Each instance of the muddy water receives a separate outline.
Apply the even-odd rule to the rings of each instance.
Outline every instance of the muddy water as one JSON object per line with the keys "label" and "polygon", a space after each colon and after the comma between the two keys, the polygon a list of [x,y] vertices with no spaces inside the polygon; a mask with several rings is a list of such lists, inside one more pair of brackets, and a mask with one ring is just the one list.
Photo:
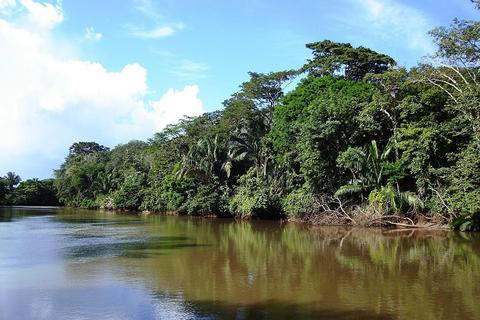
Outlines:
{"label": "muddy water", "polygon": [[480,236],[442,231],[430,232],[326,227],[318,228],[268,221],[253,222],[156,216],[142,216],[62,209],[25,209],[0,208],[0,319],[480,319]]}

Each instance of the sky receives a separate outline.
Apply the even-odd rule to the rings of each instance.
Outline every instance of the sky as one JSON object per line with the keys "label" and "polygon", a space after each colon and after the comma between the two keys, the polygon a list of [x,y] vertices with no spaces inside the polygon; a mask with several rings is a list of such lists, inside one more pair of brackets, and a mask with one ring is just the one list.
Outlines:
{"label": "sky", "polygon": [[110,147],[135,139],[146,140],[166,126],[186,116],[193,116],[222,108],[222,102],[238,89],[239,84],[248,79],[248,71],[269,72],[300,67],[310,55],[304,44],[327,39],[365,46],[393,57],[401,66],[412,67],[423,57],[435,51],[427,32],[436,26],[448,25],[453,18],[478,19],[478,14],[468,0],[204,0],[0,0],[0,176],[12,170],[24,178],[49,178],[63,161],[71,144],[78,141],[94,141]]}

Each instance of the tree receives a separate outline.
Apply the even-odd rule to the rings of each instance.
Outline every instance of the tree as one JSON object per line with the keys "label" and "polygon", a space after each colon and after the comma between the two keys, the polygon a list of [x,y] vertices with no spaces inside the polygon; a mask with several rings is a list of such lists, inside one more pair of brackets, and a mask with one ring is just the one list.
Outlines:
{"label": "tree", "polygon": [[21,182],[21,180],[20,176],[19,176],[13,172],[7,172],[6,176],[3,178],[6,180],[8,188],[10,192],[13,192],[14,188]]}
{"label": "tree", "polygon": [[415,209],[423,207],[423,203],[412,192],[401,192],[398,187],[394,187],[396,180],[402,177],[401,172],[401,163],[388,161],[393,147],[387,145],[381,152],[374,140],[367,146],[366,151],[356,148],[350,148],[339,156],[338,161],[339,165],[349,170],[352,175],[351,181],[347,184],[340,187],[335,194],[337,196],[343,196],[348,194],[363,193],[367,192],[370,205],[379,213],[388,213],[391,211],[397,211],[403,207],[411,207]]}
{"label": "tree", "polygon": [[9,192],[9,190],[8,183],[6,179],[2,177],[0,177],[0,205],[1,205],[5,204],[6,200],[6,197]]}
{"label": "tree", "polygon": [[252,161],[257,175],[263,174],[263,176],[266,176],[268,168],[268,160],[269,160],[266,148],[263,142],[259,137],[258,133],[247,128],[241,128],[235,136],[231,137],[231,145],[230,149],[231,153],[235,155],[239,159],[248,159]]}
{"label": "tree", "polygon": [[353,48],[350,43],[341,43],[333,42],[329,40],[325,41],[310,43],[305,46],[312,51],[314,57],[306,63],[300,71],[307,71],[312,74],[317,76],[334,75],[342,75],[348,80],[362,80],[365,75],[369,73],[378,74],[385,72],[396,64],[392,58],[386,55],[378,53],[370,49],[362,47]]}
{"label": "tree", "polygon": [[[285,148],[298,163],[299,169],[305,180],[314,192],[333,192],[343,181],[338,176],[339,172],[336,162],[339,153],[351,146],[363,145],[369,133],[361,130],[358,124],[358,117],[364,105],[369,102],[375,89],[373,85],[367,83],[336,78],[329,76],[319,78],[311,76],[310,78],[297,88],[301,95],[292,101],[293,105],[283,105],[278,108],[278,112],[284,108],[301,110],[297,119],[289,119],[286,124],[282,124],[282,128],[288,131],[278,136],[287,138],[282,141],[273,141],[275,148]],[[290,128],[298,132],[292,142]],[[313,100],[308,96],[314,95]],[[296,89],[292,94],[298,93]]]}
{"label": "tree", "polygon": [[374,140],[367,146],[366,151],[359,148],[353,148],[351,147],[344,152],[340,154],[337,160],[339,166],[349,170],[352,176],[352,178],[349,183],[339,188],[335,194],[338,196],[350,193],[364,192],[368,192],[377,187],[383,186],[386,182],[388,168],[391,164],[388,159],[392,150],[391,146],[386,146],[384,150],[380,151],[375,140]]}
{"label": "tree", "polygon": [[297,72],[293,70],[289,70],[287,71],[273,72],[266,74],[254,72],[249,72],[250,80],[245,82],[240,86],[241,90],[233,96],[252,100],[258,108],[273,108],[275,105],[283,95],[283,86],[286,81],[290,80],[295,76]]}
{"label": "tree", "polygon": [[240,87],[241,90],[233,95],[232,98],[237,99],[251,101],[260,112],[263,118],[264,125],[267,131],[270,127],[272,122],[272,113],[275,106],[283,96],[284,84],[288,81],[292,79],[297,75],[297,71],[293,70],[289,70],[287,71],[274,72],[266,74],[253,72],[249,72],[250,79],[246,82],[242,83]]}
{"label": "tree", "polygon": [[[456,147],[448,155],[451,165],[437,170],[439,178],[443,183],[443,196],[437,191],[442,204],[450,215],[457,215],[461,212],[470,216],[461,216],[456,219],[467,219],[471,224],[471,228],[475,228],[478,221],[474,216],[479,211],[480,195],[478,191],[480,187],[480,181],[478,173],[479,167],[478,158],[480,154],[480,85],[478,81],[480,68],[480,22],[455,19],[449,27],[440,27],[431,31],[431,35],[437,45],[438,49],[430,64],[421,65],[416,71],[416,78],[441,90],[449,97],[448,110],[451,119],[448,124],[452,128],[449,137],[456,138]],[[479,8],[479,1],[473,1],[477,8]]]}
{"label": "tree", "polygon": [[58,200],[56,196],[56,192],[53,179],[40,180],[36,179],[29,179],[20,183],[12,195],[12,204],[19,205],[47,206],[55,206],[59,204]]}
{"label": "tree", "polygon": [[[480,22],[455,19],[449,27],[438,27],[429,32],[438,48],[438,50],[434,57],[459,67],[472,68],[478,67],[480,62]],[[478,6],[480,2],[476,2]]]}
{"label": "tree", "polygon": [[70,158],[78,156],[86,155],[99,152],[104,152],[109,150],[109,148],[99,144],[95,142],[75,142],[69,149],[69,156]]}
{"label": "tree", "polygon": [[182,159],[181,168],[179,172],[179,177],[183,177],[187,175],[193,175],[199,178],[203,181],[209,181],[214,175],[218,175],[221,167],[221,155],[223,147],[217,135],[213,138],[207,137],[198,140],[196,144],[192,145]]}
{"label": "tree", "polygon": [[[147,142],[133,141],[117,146],[111,150],[94,142],[78,142],[70,147],[70,153],[56,174],[55,185],[61,201],[68,205],[95,208],[166,211],[173,210],[183,214],[228,214],[241,217],[283,217],[297,213],[314,216],[310,210],[334,217],[348,217],[359,208],[383,214],[407,215],[412,221],[420,220],[414,211],[426,203],[425,214],[433,218],[438,214],[446,221],[461,215],[460,226],[476,224],[480,205],[480,99],[479,26],[477,22],[457,20],[449,27],[435,29],[431,34],[440,48],[429,64],[422,64],[410,70],[397,68],[393,58],[367,48],[329,41],[306,44],[314,56],[298,71],[291,70],[267,73],[249,72],[249,78],[223,104],[224,110],[205,113],[197,117],[186,117],[157,133]],[[286,87],[302,72],[306,72],[294,89],[286,93]]]}

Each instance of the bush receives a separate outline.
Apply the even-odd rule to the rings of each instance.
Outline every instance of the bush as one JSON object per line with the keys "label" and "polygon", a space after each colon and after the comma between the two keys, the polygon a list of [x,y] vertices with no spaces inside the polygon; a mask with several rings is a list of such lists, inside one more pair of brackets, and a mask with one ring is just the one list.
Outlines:
{"label": "bush", "polygon": [[480,231],[480,213],[475,213],[475,214],[464,216],[459,217],[453,220],[450,225],[454,230],[462,231]]}
{"label": "bush", "polygon": [[195,193],[196,182],[193,179],[185,177],[183,178],[179,178],[172,174],[166,176],[159,184],[146,189],[143,201],[140,207],[141,210],[150,210],[158,212],[163,212],[181,210],[188,199],[188,197]]}
{"label": "bush", "polygon": [[104,209],[108,210],[112,210],[116,209],[114,201],[112,196],[108,195],[100,195],[95,198],[96,208]]}
{"label": "bush", "polygon": [[115,191],[112,195],[112,197],[115,208],[120,209],[135,210],[139,208],[142,202],[143,194],[143,190],[145,182],[145,177],[143,173],[138,172],[134,170],[129,170],[125,175],[124,180],[119,189]]}
{"label": "bush", "polygon": [[272,193],[267,183],[261,178],[256,176],[256,170],[252,167],[246,174],[240,177],[239,181],[239,185],[234,195],[229,202],[229,211],[235,216],[245,218],[255,216],[265,216],[279,215],[280,210],[279,199],[279,195]]}
{"label": "bush", "polygon": [[206,185],[200,185],[197,189],[193,196],[189,199],[186,202],[182,207],[182,211],[188,214],[202,215],[215,214],[219,215],[224,213],[227,211],[227,207],[229,190],[227,186],[220,186],[218,182],[214,181],[216,182]]}
{"label": "bush", "polygon": [[381,215],[386,214],[392,211],[397,211],[395,199],[395,191],[390,187],[384,187],[382,186],[371,191],[368,197],[368,204],[370,211],[376,214]]}
{"label": "bush", "polygon": [[317,209],[317,200],[315,196],[310,192],[302,188],[293,191],[286,196],[282,201],[282,209],[284,213],[288,216],[302,216],[310,214],[316,213]]}

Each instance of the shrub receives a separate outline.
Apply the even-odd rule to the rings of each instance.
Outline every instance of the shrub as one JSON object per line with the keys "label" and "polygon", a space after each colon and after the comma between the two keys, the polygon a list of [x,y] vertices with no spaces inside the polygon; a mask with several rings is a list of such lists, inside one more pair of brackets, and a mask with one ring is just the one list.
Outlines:
{"label": "shrub", "polygon": [[182,211],[192,215],[193,214],[197,215],[220,214],[225,213],[227,207],[229,190],[227,186],[220,186],[218,182],[215,181],[214,183],[199,186],[193,196],[194,197],[189,198],[186,202],[182,207]]}
{"label": "shrub", "polygon": [[303,188],[292,191],[282,201],[282,209],[284,213],[288,216],[302,216],[315,213],[317,210],[317,200],[315,196],[310,192]]}
{"label": "shrub", "polygon": [[115,208],[122,209],[135,210],[139,208],[142,202],[143,189],[145,181],[145,177],[143,173],[138,172],[134,170],[129,170],[125,175],[124,180],[119,189],[115,191],[112,195],[113,201]]}
{"label": "shrub", "polygon": [[256,175],[256,171],[252,167],[246,174],[240,177],[239,181],[239,185],[234,195],[229,202],[229,211],[235,216],[243,218],[265,215],[270,216],[280,213],[279,196],[280,195],[272,193],[266,181]]}

